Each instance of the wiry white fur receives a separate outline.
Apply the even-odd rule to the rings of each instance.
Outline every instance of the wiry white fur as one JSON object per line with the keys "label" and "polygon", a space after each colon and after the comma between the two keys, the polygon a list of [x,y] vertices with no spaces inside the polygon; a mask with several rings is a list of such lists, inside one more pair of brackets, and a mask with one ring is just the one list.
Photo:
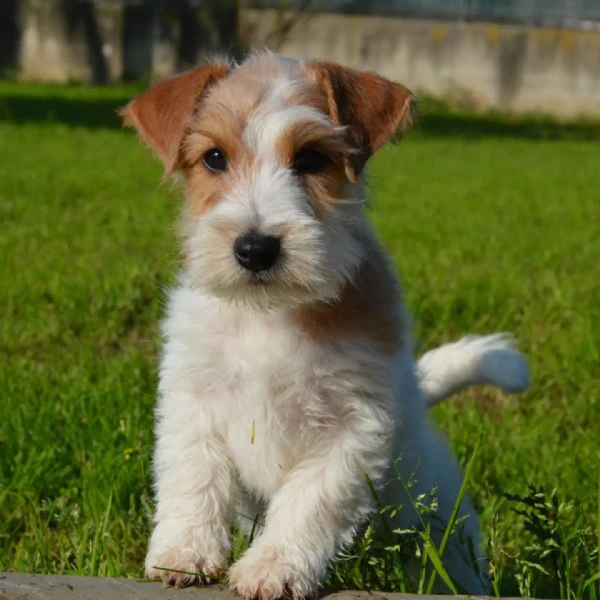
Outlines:
{"label": "wiry white fur", "polygon": [[[344,281],[350,278],[362,258],[361,248],[351,234],[359,216],[357,208],[352,205],[341,206],[323,219],[317,219],[305,191],[289,169],[265,158],[247,178],[240,178],[228,196],[188,231],[185,244],[190,266],[189,275],[197,286],[223,298],[270,308],[281,306],[292,307],[307,301],[336,299]],[[256,229],[267,235],[281,236],[286,240],[283,249],[286,259],[279,268],[261,275],[260,280],[269,286],[253,285],[257,278],[238,265],[232,252],[234,238],[251,229]]]}
{"label": "wiry white fur", "polygon": [[[161,364],[154,464],[157,502],[156,521],[146,560],[146,574],[180,584],[195,578],[176,571],[200,571],[206,576],[225,570],[230,549],[229,526],[236,511],[246,526],[261,507],[266,507],[259,534],[247,552],[229,569],[229,584],[245,598],[273,599],[288,594],[298,598],[314,593],[329,564],[339,550],[351,542],[357,527],[370,515],[373,505],[366,483],[366,475],[377,486],[385,503],[404,504],[391,526],[404,529],[419,525],[418,516],[411,507],[405,484],[414,479],[411,496],[437,488],[439,510],[430,518],[433,537],[439,540],[461,485],[461,473],[447,446],[426,419],[424,397],[429,403],[472,383],[486,382],[515,388],[522,384],[522,362],[506,359],[511,352],[501,338],[465,341],[427,353],[416,367],[408,331],[403,347],[391,358],[358,335],[318,343],[298,326],[292,311],[305,302],[335,299],[365,257],[359,239],[372,236],[362,207],[362,187],[354,186],[326,217],[316,215],[307,192],[271,152],[276,132],[313,113],[304,111],[278,113],[279,101],[268,99],[270,118],[261,113],[247,125],[258,156],[252,173],[238,177],[231,191],[202,216],[188,216],[185,238],[186,268],[177,287],[171,292],[163,331],[165,339]],[[254,279],[235,262],[231,248],[235,237],[251,228],[282,237],[283,266]],[[448,571],[470,593],[485,593],[488,587],[465,559],[466,542],[456,535],[443,556]],[[466,520],[461,533],[479,549],[478,523],[467,499],[460,509]],[[274,97],[285,91],[285,80],[275,86]]]}
{"label": "wiry white fur", "polygon": [[303,106],[282,107],[275,109],[271,101],[253,116],[245,132],[245,140],[251,148],[255,149],[259,156],[276,161],[276,145],[282,133],[298,122],[303,122],[328,125],[328,119],[314,108]]}
{"label": "wiry white fur", "polygon": [[511,338],[505,333],[485,336],[467,336],[456,342],[444,345],[428,352],[419,359],[417,366],[421,393],[426,404],[431,406],[462,389],[471,385],[484,384],[497,386],[505,391],[514,393],[524,391],[529,385],[529,374],[527,362],[514,348]]}

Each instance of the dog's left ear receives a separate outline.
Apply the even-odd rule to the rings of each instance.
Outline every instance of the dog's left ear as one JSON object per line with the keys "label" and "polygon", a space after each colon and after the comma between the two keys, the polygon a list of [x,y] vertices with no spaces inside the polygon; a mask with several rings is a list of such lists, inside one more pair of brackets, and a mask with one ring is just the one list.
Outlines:
{"label": "dog's left ear", "polygon": [[226,63],[216,63],[201,66],[162,81],[147,91],[134,98],[130,103],[118,111],[124,121],[124,125],[135,127],[143,140],[155,150],[165,165],[167,174],[172,173],[177,166],[181,144],[197,103],[212,85],[229,74],[230,68]]}
{"label": "dog's left ear", "polygon": [[355,152],[349,161],[346,169],[348,177],[355,182],[365,164],[372,154],[412,124],[415,110],[415,102],[413,94],[404,86],[386,79],[374,73],[358,71],[329,62],[309,62],[304,65],[305,71],[316,83],[326,97],[330,116],[335,125],[347,127],[350,145]]}

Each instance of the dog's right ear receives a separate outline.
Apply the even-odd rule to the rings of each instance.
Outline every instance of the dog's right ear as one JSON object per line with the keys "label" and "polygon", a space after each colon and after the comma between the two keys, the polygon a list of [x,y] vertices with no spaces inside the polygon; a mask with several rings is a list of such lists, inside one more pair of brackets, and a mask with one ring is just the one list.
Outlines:
{"label": "dog's right ear", "polygon": [[198,67],[163,81],[136,97],[127,105],[118,111],[126,126],[135,127],[142,139],[155,150],[165,165],[166,173],[172,173],[177,167],[181,145],[196,104],[211,85],[228,75],[230,71],[230,66],[222,62]]}

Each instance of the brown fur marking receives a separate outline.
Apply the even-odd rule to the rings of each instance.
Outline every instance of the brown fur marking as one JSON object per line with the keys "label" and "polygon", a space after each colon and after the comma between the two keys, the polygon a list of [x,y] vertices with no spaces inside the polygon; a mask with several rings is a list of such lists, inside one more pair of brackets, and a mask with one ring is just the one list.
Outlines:
{"label": "brown fur marking", "polygon": [[344,165],[350,150],[344,140],[342,132],[315,121],[301,121],[294,124],[290,129],[283,133],[278,142],[276,151],[281,160],[282,164],[292,166],[296,154],[302,149],[311,148],[322,152],[326,158],[323,168],[316,173],[303,175],[302,179],[313,200],[314,208],[320,212],[326,212],[340,197],[344,188],[347,184]]}
{"label": "brown fur marking", "polygon": [[352,180],[356,180],[368,158],[383,145],[391,140],[398,131],[402,131],[411,124],[414,98],[411,92],[405,87],[373,73],[356,71],[333,63],[323,62],[305,63],[304,70],[322,91],[327,100],[328,110],[334,124],[348,127],[348,139],[350,144],[356,151],[347,164],[348,177]]}
{"label": "brown fur marking", "polygon": [[390,355],[399,350],[403,340],[404,328],[400,290],[388,261],[379,247],[371,240],[365,239],[366,256],[352,282],[347,283],[338,302],[331,303],[321,302],[301,309],[297,315],[297,322],[312,338],[320,342],[339,340],[349,336],[364,336],[381,351]]}
{"label": "brown fur marking", "polygon": [[124,118],[124,125],[135,127],[143,140],[155,150],[165,165],[168,174],[177,167],[181,144],[185,136],[186,128],[198,100],[212,84],[228,75],[231,68],[223,62],[199,67],[163,81],[136,97],[118,113]]}

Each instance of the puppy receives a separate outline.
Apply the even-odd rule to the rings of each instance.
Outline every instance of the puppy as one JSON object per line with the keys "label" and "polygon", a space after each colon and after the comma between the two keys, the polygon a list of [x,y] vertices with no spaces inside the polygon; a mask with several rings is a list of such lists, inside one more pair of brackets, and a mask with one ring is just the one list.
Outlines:
{"label": "puppy", "polygon": [[[231,588],[245,598],[307,597],[314,594],[332,559],[347,545],[373,508],[366,477],[379,488],[383,503],[404,505],[390,526],[405,529],[420,525],[404,484],[414,479],[411,496],[437,489],[438,507],[430,522],[432,537],[439,542],[461,485],[461,475],[447,445],[426,420],[426,407],[472,383],[492,383],[514,392],[527,386],[527,366],[503,336],[472,338],[434,350],[415,363],[409,324],[397,279],[365,216],[365,164],[374,152],[411,124],[414,101],[409,89],[371,73],[358,72],[328,62],[297,62],[263,51],[238,64],[219,60],[166,80],[136,98],[120,113],[162,160],[168,174],[181,172],[186,187],[181,224],[184,267],[169,297],[161,365],[154,462],[157,509],[146,562],[146,574],[180,586],[227,572]],[[452,537],[442,559],[459,587],[473,594],[488,590],[468,548],[479,548],[478,524],[467,499],[458,513],[464,519],[460,533]],[[227,571],[232,520],[237,513],[254,516],[264,506],[264,525],[246,553]]]}

